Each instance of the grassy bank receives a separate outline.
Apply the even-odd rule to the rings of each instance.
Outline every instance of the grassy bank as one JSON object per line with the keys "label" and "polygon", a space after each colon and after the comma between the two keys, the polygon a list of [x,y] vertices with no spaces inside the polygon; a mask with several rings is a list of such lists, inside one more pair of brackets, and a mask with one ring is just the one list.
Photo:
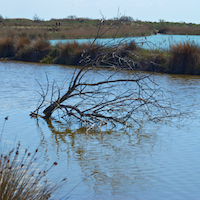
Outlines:
{"label": "grassy bank", "polygon": [[[103,24],[103,28],[101,29],[102,33],[102,37],[107,38],[117,37],[134,36],[142,36],[155,34],[153,27],[148,24],[139,24],[131,21],[117,20],[104,20],[101,24],[101,20],[96,20],[80,18],[74,19],[52,19],[48,21],[37,20],[19,19],[0,19],[0,36],[10,36],[14,35],[19,37],[24,36],[28,37],[31,39],[35,39],[39,37],[43,37],[46,39],[63,39],[86,38],[94,38],[99,30],[100,25]],[[109,29],[109,31],[104,31]]]}
{"label": "grassy bank", "polygon": [[[24,36],[34,39],[42,37],[46,39],[59,39],[90,38],[94,38],[99,29],[102,20],[96,19],[70,17],[63,19],[52,19],[48,21],[41,20],[38,16],[34,16],[33,20],[27,19],[8,19],[0,18],[0,33],[1,37],[6,36],[12,36],[14,35],[19,37]],[[158,22],[154,22],[135,20],[130,17],[123,16],[118,19],[113,19],[103,20],[102,37],[107,38],[117,37],[134,36],[145,36],[154,34],[158,33],[167,34],[200,35],[200,25],[196,24],[181,22],[168,22],[161,20]],[[110,31],[103,32],[108,29]]]}
{"label": "grassy bank", "polygon": [[135,42],[125,43],[119,45],[105,46],[98,44],[93,44],[89,43],[79,44],[77,42],[61,44],[57,44],[56,46],[51,46],[50,43],[43,38],[38,38],[32,41],[29,37],[23,36],[13,36],[11,37],[7,36],[0,39],[0,59],[6,59],[22,61],[35,62],[69,65],[95,65],[99,67],[115,66],[119,66],[125,69],[130,68],[130,64],[131,62],[131,67],[137,70],[161,72],[168,73],[191,74],[200,74],[200,50],[198,46],[193,43],[186,42],[184,43],[180,43],[170,47],[170,49],[166,51],[140,49]]}

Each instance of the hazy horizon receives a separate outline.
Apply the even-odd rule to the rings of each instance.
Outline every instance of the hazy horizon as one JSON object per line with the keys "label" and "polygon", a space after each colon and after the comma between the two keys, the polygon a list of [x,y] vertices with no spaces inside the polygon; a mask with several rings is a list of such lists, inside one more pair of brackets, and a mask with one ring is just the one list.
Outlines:
{"label": "hazy horizon", "polygon": [[170,0],[128,0],[109,0],[111,1],[103,0],[76,0],[72,1],[66,0],[28,0],[30,1],[20,0],[16,1],[12,0],[0,0],[1,6],[0,10],[0,14],[4,18],[18,18],[33,19],[35,13],[41,20],[49,20],[53,18],[57,19],[61,19],[66,18],[71,15],[75,15],[77,17],[83,18],[98,19],[102,19],[102,15],[107,19],[111,19],[123,15],[132,17],[135,20],[157,22],[161,19],[170,22],[180,22],[193,23],[200,24],[200,13],[198,9],[200,4],[200,1],[194,0],[189,1],[183,0],[178,0],[174,1]]}

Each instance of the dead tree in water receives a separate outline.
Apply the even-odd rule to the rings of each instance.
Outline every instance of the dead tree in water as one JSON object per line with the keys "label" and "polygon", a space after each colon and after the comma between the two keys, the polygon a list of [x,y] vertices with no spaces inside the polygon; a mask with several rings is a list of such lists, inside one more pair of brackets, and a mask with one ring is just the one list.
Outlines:
{"label": "dead tree in water", "polygon": [[[51,87],[51,93],[49,96],[50,87],[49,80],[48,82],[46,92],[42,88],[41,99],[35,111],[30,114],[33,116],[41,116],[46,119],[50,118],[56,110],[60,110],[62,114],[61,117],[67,120],[73,118],[84,124],[88,127],[101,127],[101,126],[109,123],[114,126],[119,123],[125,126],[130,126],[143,121],[145,116],[148,119],[157,119],[159,116],[168,115],[166,102],[163,105],[164,93],[154,81],[153,73],[147,74],[135,72],[135,69],[141,64],[131,58],[138,56],[129,48],[125,48],[121,46],[121,43],[113,44],[96,45],[94,41],[89,48],[82,52],[80,58],[79,65],[74,71],[73,75],[65,83],[65,88],[56,87],[54,83]],[[135,48],[133,41],[128,47]],[[122,71],[127,68],[129,72]]]}

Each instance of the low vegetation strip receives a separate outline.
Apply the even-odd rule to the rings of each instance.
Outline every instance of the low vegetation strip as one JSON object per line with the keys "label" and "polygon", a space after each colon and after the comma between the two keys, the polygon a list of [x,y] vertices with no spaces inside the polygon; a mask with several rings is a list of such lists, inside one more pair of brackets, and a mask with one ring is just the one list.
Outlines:
{"label": "low vegetation strip", "polygon": [[[13,35],[18,36],[26,36],[32,39],[43,37],[46,39],[65,39],[90,38],[94,38],[99,29],[99,25],[103,22],[99,19],[79,18],[75,16],[70,16],[66,18],[62,19],[52,19],[48,21],[41,20],[36,14],[33,18],[33,20],[27,19],[4,19],[0,14],[0,35],[3,36]],[[187,23],[183,22],[167,22],[161,19],[159,22],[142,21],[128,16],[121,16],[120,18],[106,19],[103,20],[104,28],[102,37],[106,38],[132,36],[145,36],[159,33],[166,34],[171,34],[196,35],[200,35],[200,24]],[[108,32],[104,32],[108,27],[112,27]],[[118,29],[120,25],[121,29]]]}
{"label": "low vegetation strip", "polygon": [[[0,38],[0,57],[2,60],[6,59],[22,61],[59,64],[68,65],[82,65],[86,64],[82,62],[83,58],[87,57],[91,64],[100,67],[112,66],[112,62],[116,64],[116,57],[118,65],[119,65],[125,69],[129,69],[129,63],[124,62],[124,58],[129,59],[129,62],[132,62],[135,70],[151,71],[169,73],[192,74],[200,75],[200,48],[192,42],[187,42],[181,43],[171,46],[169,50],[150,50],[139,48],[133,39],[130,43],[123,43],[116,45],[111,45],[111,46],[100,44],[86,43],[80,44],[76,42],[70,43],[58,44],[55,46],[51,46],[49,42],[43,38],[32,40],[28,37],[11,37],[7,36]],[[86,59],[83,60],[86,62]]]}

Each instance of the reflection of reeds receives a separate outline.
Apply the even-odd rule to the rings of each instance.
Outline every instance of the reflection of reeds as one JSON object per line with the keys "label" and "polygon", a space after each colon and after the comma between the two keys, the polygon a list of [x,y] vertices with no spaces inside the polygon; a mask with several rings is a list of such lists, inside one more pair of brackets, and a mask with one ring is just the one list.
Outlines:
{"label": "reflection of reeds", "polygon": [[170,52],[169,67],[169,71],[172,73],[191,74],[199,74],[200,72],[200,49],[197,45],[192,42],[184,42],[177,44],[170,47],[169,54]]}

